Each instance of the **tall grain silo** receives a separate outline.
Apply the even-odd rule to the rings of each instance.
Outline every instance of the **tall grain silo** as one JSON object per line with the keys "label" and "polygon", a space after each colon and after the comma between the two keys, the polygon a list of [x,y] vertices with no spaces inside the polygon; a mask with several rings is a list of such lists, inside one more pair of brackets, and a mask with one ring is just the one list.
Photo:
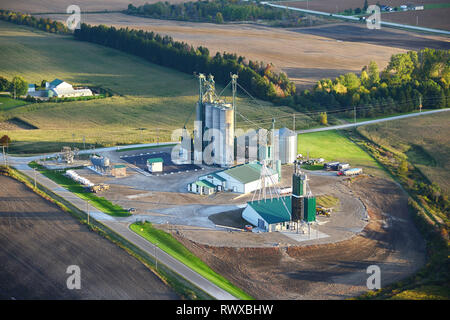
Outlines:
{"label": "tall grain silo", "polygon": [[234,110],[230,104],[224,104],[220,106],[220,114],[219,129],[221,134],[222,140],[221,161],[221,166],[229,166],[233,164],[234,160]]}
{"label": "tall grain silo", "polygon": [[282,128],[277,131],[276,135],[278,135],[279,151],[279,157],[282,164],[292,164],[296,160],[297,152],[297,134],[293,131],[286,128]]}
{"label": "tall grain silo", "polygon": [[213,128],[213,104],[207,103],[205,103],[204,106],[205,113],[204,126],[205,130],[207,128]]}
{"label": "tall grain silo", "polygon": [[[199,74],[199,99],[196,110],[197,114],[196,121],[201,121],[201,126],[203,137],[207,134],[208,130],[214,130],[209,133],[208,141],[202,141],[202,153],[207,146],[213,143],[212,148],[214,156],[214,164],[226,167],[233,165],[234,161],[234,120],[235,116],[234,111],[234,105],[225,103],[217,98],[215,91],[214,77],[210,76],[206,79],[205,75]],[[194,159],[203,158],[199,151],[194,152]],[[221,134],[213,139],[212,136]]]}

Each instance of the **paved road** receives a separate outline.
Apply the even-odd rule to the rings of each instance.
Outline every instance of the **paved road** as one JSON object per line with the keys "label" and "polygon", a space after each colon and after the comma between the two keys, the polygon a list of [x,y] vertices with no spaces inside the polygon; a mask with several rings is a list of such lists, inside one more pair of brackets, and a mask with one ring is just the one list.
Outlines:
{"label": "paved road", "polygon": [[[162,263],[178,274],[198,287],[213,297],[219,300],[236,300],[236,298],[226,291],[220,288],[205,278],[182,263],[155,246],[129,229],[130,222],[120,222],[121,219],[117,219],[106,214],[91,206],[89,206],[90,217],[99,221],[119,234],[124,238],[133,243],[154,258],[156,253],[158,261]],[[10,159],[10,164],[33,179],[36,173],[36,181],[58,195],[69,201],[80,210],[87,212],[87,205],[86,201],[78,197],[38,172],[35,173],[32,168],[28,167],[28,162],[32,161],[34,157],[16,157]]]}
{"label": "paved road", "polygon": [[[261,2],[261,4],[277,8],[285,9],[307,13],[316,15],[329,16],[341,19],[352,21],[360,21],[359,17],[341,15],[325,12],[317,11],[286,6],[282,5],[278,5],[268,2]],[[385,26],[392,27],[402,28],[417,31],[423,31],[438,34],[450,35],[450,31],[443,30],[430,28],[421,27],[383,21],[380,21],[380,24]]]}
{"label": "paved road", "polygon": [[419,116],[432,114],[442,112],[450,111],[450,107],[445,109],[440,109],[422,112],[397,116],[372,120],[346,124],[342,125],[338,125],[326,127],[317,128],[313,129],[299,130],[295,132],[299,134],[325,131],[331,130],[344,129],[353,127],[377,123],[381,122],[397,120],[407,118]]}

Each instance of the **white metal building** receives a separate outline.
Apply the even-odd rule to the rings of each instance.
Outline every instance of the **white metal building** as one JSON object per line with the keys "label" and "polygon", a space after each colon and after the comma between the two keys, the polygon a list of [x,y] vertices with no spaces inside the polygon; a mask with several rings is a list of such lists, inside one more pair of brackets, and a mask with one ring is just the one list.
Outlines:
{"label": "white metal building", "polygon": [[158,172],[162,172],[163,170],[163,159],[161,158],[151,158],[147,160],[147,167],[149,172],[153,173]]}
{"label": "white metal building", "polygon": [[[217,191],[229,191],[237,193],[249,193],[261,188],[261,175],[262,165],[257,162],[253,162],[236,166],[229,169],[214,172],[199,177],[198,181],[206,181],[214,185]],[[265,179],[266,187],[271,186],[278,183],[278,173],[273,171],[269,168],[266,169],[270,171],[270,178]]]}
{"label": "white metal building", "polygon": [[293,229],[297,227],[296,223],[291,221],[291,196],[279,197],[281,198],[264,199],[248,202],[247,206],[242,213],[242,218],[244,219],[253,225],[264,231],[270,232]]}

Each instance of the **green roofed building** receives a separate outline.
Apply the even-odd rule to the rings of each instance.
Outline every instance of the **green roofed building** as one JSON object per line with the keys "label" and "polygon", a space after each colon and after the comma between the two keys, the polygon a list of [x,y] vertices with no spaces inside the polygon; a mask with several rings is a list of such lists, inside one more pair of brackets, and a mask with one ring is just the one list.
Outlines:
{"label": "green roofed building", "polygon": [[199,180],[188,185],[188,191],[202,195],[210,195],[216,192],[216,186],[206,180]]}
{"label": "green roofed building", "polygon": [[[262,166],[259,162],[252,162],[245,164],[239,165],[228,169],[216,171],[199,177],[199,180],[204,180],[214,185],[217,191],[227,191],[239,193],[249,193],[261,188],[261,179],[260,181]],[[270,186],[279,182],[278,173],[273,171],[269,167],[270,177],[266,179],[266,186]]]}
{"label": "green roofed building", "polygon": [[271,232],[275,231],[292,230],[299,230],[300,219],[304,222],[309,223],[316,221],[316,198],[313,196],[309,196],[301,197],[299,200],[303,201],[301,219],[292,216],[292,201],[298,200],[297,198],[292,198],[292,196],[285,196],[283,197],[253,201],[248,202],[246,207],[242,213],[242,218],[263,231]]}
{"label": "green roofed building", "polygon": [[149,172],[153,173],[158,172],[162,172],[163,170],[163,159],[161,158],[151,158],[147,160],[147,167]]}
{"label": "green roofed building", "polygon": [[271,232],[285,230],[295,227],[291,223],[291,196],[285,196],[285,197],[266,199],[248,202],[247,205],[242,214],[242,218],[262,230]]}

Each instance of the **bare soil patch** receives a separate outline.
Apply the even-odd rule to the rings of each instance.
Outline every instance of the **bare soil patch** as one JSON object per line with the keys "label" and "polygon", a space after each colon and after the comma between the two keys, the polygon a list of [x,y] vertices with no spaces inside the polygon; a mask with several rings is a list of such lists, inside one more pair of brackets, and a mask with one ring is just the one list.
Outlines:
{"label": "bare soil patch", "polygon": [[384,27],[379,30],[368,30],[365,25],[361,24],[338,23],[338,24],[305,28],[301,28],[289,29],[296,32],[326,37],[341,41],[356,42],[360,42],[377,45],[387,46],[406,49],[409,50],[417,50],[425,48],[442,49],[450,49],[450,42],[448,38],[421,35],[399,30]]}
{"label": "bare soil patch", "polygon": [[[0,176],[0,277],[0,299],[82,299],[178,299],[177,295],[169,288],[153,273],[137,260],[115,245],[89,230],[55,205],[45,200],[17,181],[5,176]],[[67,277],[66,270],[69,265],[78,265],[81,270],[81,290],[69,290],[66,286]]]}
{"label": "bare soil patch", "polygon": [[430,9],[419,11],[393,12],[391,13],[382,14],[381,19],[391,22],[405,24],[415,26],[431,28],[446,30],[450,30],[449,16],[450,14],[450,8],[437,8],[433,9]]}
{"label": "bare soil patch", "polygon": [[407,198],[395,183],[381,179],[367,179],[357,179],[350,186],[351,190],[364,201],[369,210],[370,221],[362,233],[348,240],[332,244],[308,246],[298,246],[263,248],[244,248],[218,247],[200,244],[173,233],[180,241],[215,270],[225,276],[257,299],[342,299],[357,295],[367,290],[366,285],[367,276],[366,270],[369,265],[377,264],[382,270],[382,286],[401,279],[413,273],[424,264],[424,242],[412,222],[407,210]]}
{"label": "bare soil patch", "polygon": [[[448,20],[448,16],[450,12],[450,8],[441,8],[437,9],[430,9],[418,11],[405,11],[382,13],[382,20],[416,26],[416,16],[420,17],[418,26],[431,28],[435,28],[449,30],[450,26]],[[358,0],[344,0],[340,1],[328,0],[311,0],[309,1],[290,1],[282,2],[281,4],[292,7],[332,13],[341,13],[347,9],[363,8],[364,1]],[[427,4],[424,0],[412,0],[408,1],[400,0],[391,0],[387,1],[369,0],[368,5],[375,5],[379,3],[383,5],[388,5],[392,7],[408,4],[422,5]],[[435,4],[448,3],[446,0],[433,0],[431,3]]]}

